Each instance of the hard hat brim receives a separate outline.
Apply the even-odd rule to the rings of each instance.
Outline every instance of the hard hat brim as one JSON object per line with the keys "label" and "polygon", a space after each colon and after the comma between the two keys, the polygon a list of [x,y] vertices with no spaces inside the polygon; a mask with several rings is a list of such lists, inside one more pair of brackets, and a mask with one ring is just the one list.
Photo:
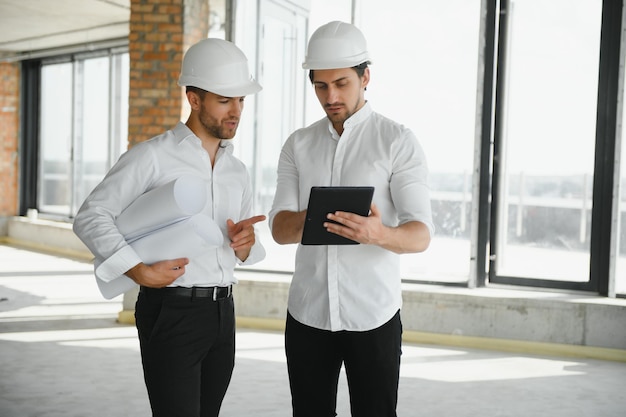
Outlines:
{"label": "hard hat brim", "polygon": [[317,61],[309,60],[302,63],[302,68],[309,70],[323,70],[332,69],[351,68],[359,65],[365,62],[369,65],[373,62],[369,59],[362,60],[358,59],[354,60],[340,62],[336,61]]}
{"label": "hard hat brim", "polygon": [[183,76],[181,75],[178,81],[178,86],[191,86],[199,88],[224,97],[241,97],[258,93],[262,90],[262,86],[253,79],[252,79],[245,83],[239,83],[236,85],[209,85],[203,80],[199,78],[188,76]]}

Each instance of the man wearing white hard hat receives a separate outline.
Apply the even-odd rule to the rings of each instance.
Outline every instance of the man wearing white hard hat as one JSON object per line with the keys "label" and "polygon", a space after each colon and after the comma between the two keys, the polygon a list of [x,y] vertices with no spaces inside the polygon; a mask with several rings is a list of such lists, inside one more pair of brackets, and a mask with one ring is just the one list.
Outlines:
{"label": "man wearing white hard hat", "polygon": [[[99,281],[108,282],[123,274],[140,286],[135,312],[145,380],[153,415],[161,417],[183,417],[217,416],[230,381],[234,365],[235,320],[232,287],[236,282],[234,270],[236,264],[253,264],[265,258],[263,246],[256,239],[254,224],[265,219],[262,215],[254,215],[251,183],[246,166],[233,155],[231,139],[235,136],[246,95],[257,93],[262,88],[250,75],[247,58],[233,43],[219,39],[204,39],[189,48],[184,57],[178,84],[185,87],[191,113],[186,123],[180,122],[169,131],[137,145],[124,154],[84,202],[74,221],[74,230],[100,262],[96,264],[95,273]],[[208,248],[198,255],[188,255],[146,264],[118,229],[116,221],[122,212],[141,196],[183,177],[201,178],[202,194],[206,193],[206,201],[199,212],[215,222],[220,244]],[[186,235],[175,236],[163,244],[184,247]],[[154,216],[167,208],[158,204],[149,208]]]}
{"label": "man wearing white hard hat", "polygon": [[335,21],[318,28],[310,38],[303,68],[308,69],[310,80],[327,117],[291,134],[282,148],[278,166],[277,188],[269,219],[273,237],[280,244],[301,243],[311,186],[374,186],[374,194],[368,217],[342,211],[327,214],[326,231],[356,241],[358,245],[300,245],[297,250],[295,271],[290,287],[285,335],[285,343],[294,417],[335,416],[338,380],[341,366],[345,366],[349,387],[352,416],[396,416],[402,332],[400,313],[402,303],[399,254],[422,252],[428,248],[434,230],[427,179],[428,170],[423,150],[412,132],[404,126],[376,113],[365,99],[365,91],[370,81],[370,58],[364,35],[354,25]]}

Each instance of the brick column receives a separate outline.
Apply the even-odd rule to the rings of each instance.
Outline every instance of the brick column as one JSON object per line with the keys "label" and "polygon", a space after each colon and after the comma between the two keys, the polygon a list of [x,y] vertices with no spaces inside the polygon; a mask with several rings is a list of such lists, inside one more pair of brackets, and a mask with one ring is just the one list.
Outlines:
{"label": "brick column", "polygon": [[18,154],[19,120],[20,74],[20,63],[0,63],[0,236],[4,235],[3,218],[17,215],[18,205]]}
{"label": "brick column", "polygon": [[130,63],[129,98],[129,146],[148,139],[172,127],[180,120],[184,102],[180,87],[176,86],[184,52],[190,45],[203,38],[207,38],[208,31],[209,11],[208,0],[131,0],[129,44]]}
{"label": "brick column", "polygon": [[[129,147],[162,133],[175,126],[185,112],[185,102],[183,91],[177,84],[184,51],[194,43],[208,36],[209,12],[208,0],[131,0],[130,30],[129,37],[130,76],[129,83]],[[124,323],[134,323],[134,305],[137,295],[136,290],[124,294],[123,309],[118,315],[118,321]]]}

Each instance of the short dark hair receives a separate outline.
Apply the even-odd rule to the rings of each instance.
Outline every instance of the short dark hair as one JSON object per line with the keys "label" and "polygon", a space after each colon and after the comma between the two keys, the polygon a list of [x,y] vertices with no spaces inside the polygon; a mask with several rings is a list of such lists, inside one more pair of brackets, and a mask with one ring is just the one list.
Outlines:
{"label": "short dark hair", "polygon": [[207,92],[206,90],[193,86],[186,86],[186,92],[193,92],[197,94],[200,98],[202,100],[203,100]]}
{"label": "short dark hair", "polygon": [[[364,74],[365,70],[368,66],[370,62],[366,61],[358,65],[351,67],[352,68],[356,71],[359,78],[362,78]],[[314,77],[314,71],[312,68],[309,72],[309,78],[311,82],[312,83],[313,83]]]}

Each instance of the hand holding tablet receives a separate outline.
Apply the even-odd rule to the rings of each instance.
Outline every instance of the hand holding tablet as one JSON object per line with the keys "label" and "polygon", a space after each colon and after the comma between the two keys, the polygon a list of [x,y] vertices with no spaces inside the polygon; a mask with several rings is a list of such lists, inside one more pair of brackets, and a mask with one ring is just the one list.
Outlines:
{"label": "hand holding tablet", "polygon": [[327,213],[333,213],[337,211],[351,212],[363,216],[368,216],[374,192],[374,187],[370,186],[318,186],[311,189],[302,238],[301,245],[336,245],[359,244],[354,241],[327,231],[323,224],[330,221],[327,217]]}

